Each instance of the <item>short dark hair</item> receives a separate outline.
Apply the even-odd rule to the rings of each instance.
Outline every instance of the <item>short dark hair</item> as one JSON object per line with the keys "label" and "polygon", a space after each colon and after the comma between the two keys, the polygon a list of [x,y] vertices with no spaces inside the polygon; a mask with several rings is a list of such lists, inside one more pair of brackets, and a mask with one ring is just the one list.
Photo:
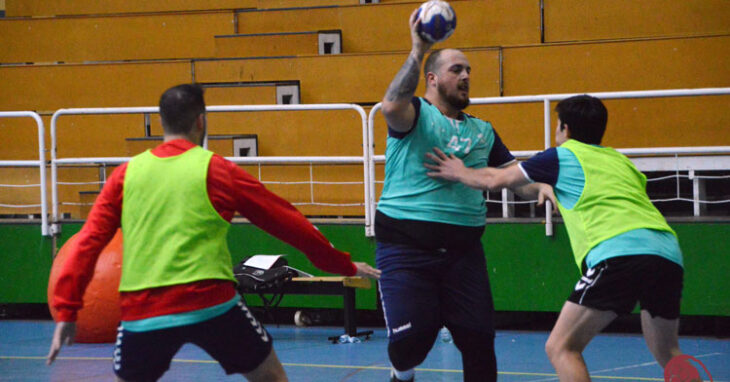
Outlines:
{"label": "short dark hair", "polygon": [[[570,138],[589,144],[600,144],[606,128],[608,116],[606,108],[600,99],[587,95],[578,95],[563,100],[558,103],[555,109],[562,124],[568,124],[570,131]],[[561,130],[564,126],[560,126]]]}
{"label": "short dark hair", "polygon": [[441,48],[430,53],[425,62],[424,67],[424,77],[428,78],[427,77],[429,72],[437,72],[439,68],[438,61],[443,50]]}
{"label": "short dark hair", "polygon": [[195,121],[199,115],[205,112],[205,105],[203,95],[203,88],[198,84],[181,84],[173,87],[165,91],[160,98],[159,105],[163,128],[165,133],[176,134],[186,134],[190,132]]}

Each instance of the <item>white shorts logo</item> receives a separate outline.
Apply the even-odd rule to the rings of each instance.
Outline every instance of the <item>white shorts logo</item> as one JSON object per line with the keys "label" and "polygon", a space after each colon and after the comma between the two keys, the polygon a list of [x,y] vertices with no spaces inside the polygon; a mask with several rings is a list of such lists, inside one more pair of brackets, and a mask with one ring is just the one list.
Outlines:
{"label": "white shorts logo", "polygon": [[260,336],[263,342],[268,342],[269,340],[267,333],[250,312],[242,301],[239,301],[237,304],[245,314],[248,319],[253,327]]}
{"label": "white shorts logo", "polygon": [[392,329],[392,333],[395,334],[406,330],[411,329],[412,325],[411,322],[409,322],[396,328]]}
{"label": "white shorts logo", "polygon": [[115,349],[113,355],[114,370],[119,371],[121,368],[121,364],[122,358],[121,349],[123,334],[123,328],[121,325],[118,327],[118,331],[115,345]]}
{"label": "white shorts logo", "polygon": [[586,271],[586,275],[581,277],[581,278],[577,283],[575,286],[575,291],[579,291],[586,287],[587,286],[592,285],[595,281],[596,280],[591,277],[593,277],[595,273],[595,269],[591,268]]}

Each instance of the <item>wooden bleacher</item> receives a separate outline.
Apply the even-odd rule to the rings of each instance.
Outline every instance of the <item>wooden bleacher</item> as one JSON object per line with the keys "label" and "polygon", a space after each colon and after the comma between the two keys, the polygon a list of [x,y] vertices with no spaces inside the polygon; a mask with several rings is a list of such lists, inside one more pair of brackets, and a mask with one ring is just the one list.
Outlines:
{"label": "wooden bleacher", "polygon": [[[238,34],[293,32],[317,30],[342,30],[343,53],[354,53],[404,51],[410,50],[410,36],[408,28],[408,18],[411,13],[420,3],[387,3],[364,6],[351,6],[329,7],[306,9],[300,8],[273,10],[248,10],[237,13]],[[527,44],[540,43],[540,11],[538,2],[516,2],[508,0],[474,1],[451,1],[458,18],[457,29],[445,45],[463,48]]]}
{"label": "wooden bleacher", "polygon": [[6,7],[7,17],[28,17],[74,15],[115,15],[133,13],[188,12],[192,11],[227,10],[253,8],[257,7],[257,0],[201,0],[167,1],[129,0],[107,0],[103,1],[91,0],[57,1],[37,0],[9,0]]}
{"label": "wooden bleacher", "polygon": [[4,46],[0,53],[0,63],[61,62],[77,63],[91,61],[146,60],[193,58],[215,58],[214,36],[234,33],[234,12],[219,12],[130,15],[91,17],[67,17],[0,19],[0,46]]}
{"label": "wooden bleacher", "polygon": [[215,56],[220,58],[231,57],[267,57],[306,55],[316,55],[319,51],[319,32],[315,31],[309,32],[295,32],[244,34],[225,35],[215,36]]}
{"label": "wooden bleacher", "polygon": [[611,1],[593,0],[576,1],[572,0],[550,0],[545,7],[545,42],[567,42],[661,37],[683,37],[730,33],[730,2],[723,0],[682,1],[644,0],[637,2],[630,0],[615,0]]}
{"label": "wooden bleacher", "polygon": [[[162,90],[175,84],[194,81],[205,84],[208,105],[276,103],[276,83],[298,83],[301,103],[359,103],[367,107],[379,101],[411,48],[406,19],[419,1],[391,0],[365,5],[349,0],[191,0],[176,3],[135,0],[94,1],[5,0],[7,18],[0,19],[0,80],[9,91],[0,92],[0,110],[38,110],[50,131],[50,114],[59,108],[146,106],[155,105]],[[730,86],[730,2],[719,0],[696,2],[631,1],[557,0],[544,3],[544,18],[541,24],[539,2],[455,0],[451,3],[459,18],[456,33],[439,47],[463,48],[473,65],[471,95],[476,97],[629,90]],[[612,118],[606,144],[621,147],[728,145],[727,97],[706,97],[689,99],[606,101]],[[260,155],[361,155],[361,136],[354,112],[224,113],[208,116],[211,134],[258,134]],[[156,115],[146,125],[141,116],[62,117],[58,153],[64,156],[128,156],[132,150],[125,142],[127,138],[162,134]],[[543,148],[541,104],[473,106],[467,111],[491,121],[512,150],[535,150]],[[0,119],[0,159],[32,159],[37,156],[34,129],[21,127],[28,121]],[[320,30],[341,30],[343,55],[318,55],[313,36]],[[315,168],[316,179],[362,181],[361,166],[327,166]],[[308,180],[308,166],[270,166],[261,169],[264,180]],[[362,200],[362,186],[316,186],[319,195],[346,202]],[[269,185],[293,202],[309,201],[309,185]],[[358,215],[362,208],[301,207],[310,215]],[[98,168],[65,168],[61,176],[67,180],[99,178]],[[385,126],[382,117],[376,118],[376,155],[384,152]],[[79,191],[94,191],[73,185],[62,192],[62,200],[77,201]],[[423,80],[416,94],[423,94]]]}

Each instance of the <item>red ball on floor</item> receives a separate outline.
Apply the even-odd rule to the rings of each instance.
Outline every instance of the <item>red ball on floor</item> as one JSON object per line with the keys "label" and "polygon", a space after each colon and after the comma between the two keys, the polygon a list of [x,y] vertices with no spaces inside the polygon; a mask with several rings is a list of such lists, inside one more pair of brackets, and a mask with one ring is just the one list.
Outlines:
{"label": "red ball on floor", "polygon": [[[118,289],[121,275],[122,257],[122,233],[119,229],[115,236],[103,250],[99,257],[95,267],[95,271],[83,297],[83,307],[78,313],[76,337],[75,341],[81,343],[102,343],[115,342],[118,326],[121,318]],[[57,312],[51,305],[54,288],[58,279],[61,267],[71,249],[76,245],[77,235],[74,235],[64,244],[54,259],[49,280],[47,293],[51,314],[55,321]]]}

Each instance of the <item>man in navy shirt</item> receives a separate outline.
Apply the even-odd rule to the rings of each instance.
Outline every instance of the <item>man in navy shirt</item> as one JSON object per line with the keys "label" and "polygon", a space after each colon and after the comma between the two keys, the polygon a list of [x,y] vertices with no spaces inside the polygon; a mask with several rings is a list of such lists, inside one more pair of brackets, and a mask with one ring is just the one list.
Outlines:
{"label": "man in navy shirt", "polygon": [[494,190],[537,182],[544,182],[554,187],[560,211],[565,222],[577,266],[584,272],[564,306],[546,345],[546,351],[561,381],[589,381],[590,377],[581,353],[591,339],[619,315],[631,312],[638,301],[641,307],[642,328],[649,349],[663,368],[672,357],[681,354],[678,343],[678,321],[683,280],[682,255],[676,235],[646,195],[646,178],[625,156],[610,148],[600,146],[607,122],[607,111],[602,102],[594,97],[583,95],[562,100],[556,108],[559,118],[554,138],[559,147],[546,150],[518,165],[504,169],[485,168],[479,169],[468,168],[454,155],[447,155],[437,148],[426,156],[437,164],[425,163],[431,177],[461,182],[469,187]]}

